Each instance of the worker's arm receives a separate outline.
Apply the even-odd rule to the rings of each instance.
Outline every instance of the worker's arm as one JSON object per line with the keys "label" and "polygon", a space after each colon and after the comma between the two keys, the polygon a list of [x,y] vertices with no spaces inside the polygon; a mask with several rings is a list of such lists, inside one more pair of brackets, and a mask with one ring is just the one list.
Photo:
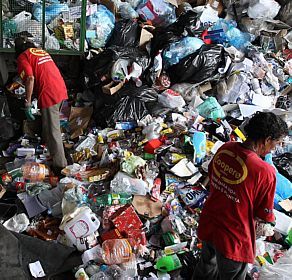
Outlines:
{"label": "worker's arm", "polygon": [[25,83],[26,97],[26,105],[31,105],[31,100],[33,91],[34,83],[34,76],[28,76],[26,79]]}

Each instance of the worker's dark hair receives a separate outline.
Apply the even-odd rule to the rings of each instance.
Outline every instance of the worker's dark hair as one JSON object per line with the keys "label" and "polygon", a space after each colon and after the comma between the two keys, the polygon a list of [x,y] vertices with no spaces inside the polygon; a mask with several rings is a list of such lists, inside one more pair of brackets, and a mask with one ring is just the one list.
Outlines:
{"label": "worker's dark hair", "polygon": [[30,48],[34,48],[36,47],[34,43],[29,40],[25,37],[22,36],[15,39],[14,44],[15,42],[15,55],[17,59],[19,55],[26,50]]}
{"label": "worker's dark hair", "polygon": [[284,136],[288,135],[288,127],[285,121],[284,121],[278,116],[273,113],[269,112],[256,112],[248,122],[244,129],[248,137],[252,140],[256,141],[260,139],[265,139],[269,137],[270,137],[274,140],[277,140]]}

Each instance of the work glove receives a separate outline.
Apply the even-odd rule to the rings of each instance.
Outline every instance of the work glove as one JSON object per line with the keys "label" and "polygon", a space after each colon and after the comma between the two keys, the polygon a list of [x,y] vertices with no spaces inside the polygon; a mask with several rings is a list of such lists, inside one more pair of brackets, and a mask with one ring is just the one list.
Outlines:
{"label": "work glove", "polygon": [[32,113],[32,108],[31,104],[26,104],[25,109],[25,114],[27,119],[31,121],[35,120],[35,118],[33,114]]}

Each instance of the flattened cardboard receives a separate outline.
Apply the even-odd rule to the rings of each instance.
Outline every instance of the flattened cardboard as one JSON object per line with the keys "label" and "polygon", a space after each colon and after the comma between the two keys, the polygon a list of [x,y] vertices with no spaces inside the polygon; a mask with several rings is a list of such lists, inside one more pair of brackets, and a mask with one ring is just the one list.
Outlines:
{"label": "flattened cardboard", "polygon": [[69,118],[70,137],[73,139],[83,134],[84,131],[87,127],[92,115],[93,111],[93,107],[72,107],[71,110]]}
{"label": "flattened cardboard", "polygon": [[108,84],[102,87],[102,89],[103,93],[107,94],[112,95],[119,91],[123,86],[124,84],[123,82],[119,83],[118,84],[112,81]]}
{"label": "flattened cardboard", "polygon": [[161,214],[162,206],[162,202],[160,201],[156,201],[156,202],[152,200],[148,197],[147,196],[135,195],[133,200],[132,203],[135,209],[140,215],[145,216],[149,218],[153,218],[158,216]]}

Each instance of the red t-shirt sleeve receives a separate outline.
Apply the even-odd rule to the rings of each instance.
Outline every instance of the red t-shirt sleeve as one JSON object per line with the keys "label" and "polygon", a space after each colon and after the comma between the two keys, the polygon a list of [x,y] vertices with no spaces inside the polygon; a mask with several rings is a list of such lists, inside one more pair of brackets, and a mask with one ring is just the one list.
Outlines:
{"label": "red t-shirt sleeve", "polygon": [[23,81],[26,81],[26,78],[29,76],[33,76],[33,70],[30,64],[27,59],[23,56],[19,56],[18,61],[18,73],[20,77]]}
{"label": "red t-shirt sleeve", "polygon": [[255,216],[267,222],[273,222],[275,221],[275,217],[273,213],[274,203],[274,199],[276,184],[276,176],[274,171],[267,179],[265,185],[262,185],[259,192],[258,192],[254,210],[255,210]]}

